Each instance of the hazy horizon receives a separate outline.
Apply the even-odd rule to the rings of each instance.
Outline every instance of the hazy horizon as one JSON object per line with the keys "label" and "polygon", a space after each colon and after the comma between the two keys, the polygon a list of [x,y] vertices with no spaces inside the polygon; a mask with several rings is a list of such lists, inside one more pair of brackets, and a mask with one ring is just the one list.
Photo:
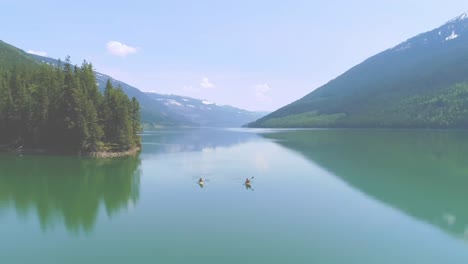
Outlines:
{"label": "hazy horizon", "polygon": [[287,3],[273,3],[261,0],[254,3],[239,0],[235,3],[220,3],[216,1],[206,1],[194,3],[181,1],[162,2],[142,1],[110,5],[106,3],[86,1],[75,3],[52,1],[35,2],[5,1],[0,21],[8,25],[8,31],[4,32],[1,39],[29,52],[54,58],[63,58],[70,54],[73,63],[80,64],[83,59],[90,60],[98,71],[136,87],[143,91],[188,96],[251,110],[271,111],[295,101],[371,56],[394,46],[417,34],[431,30],[468,10],[468,2],[448,1],[438,3],[395,1],[381,4],[366,0],[350,3],[335,1],[320,4],[307,1],[291,1]]}

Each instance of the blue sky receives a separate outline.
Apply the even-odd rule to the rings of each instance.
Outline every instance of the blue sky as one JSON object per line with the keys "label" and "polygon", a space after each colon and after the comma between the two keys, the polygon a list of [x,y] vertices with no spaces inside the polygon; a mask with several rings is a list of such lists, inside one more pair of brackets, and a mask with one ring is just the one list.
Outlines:
{"label": "blue sky", "polygon": [[2,26],[0,39],[25,50],[46,53],[48,57],[61,58],[70,55],[74,63],[80,64],[83,59],[90,60],[98,71],[105,73],[145,91],[184,95],[253,110],[274,110],[302,97],[370,56],[393,46],[417,34],[433,29],[468,10],[468,1],[456,0],[436,1],[409,1],[405,0],[379,1],[366,0],[346,1],[274,1],[270,0],[202,1],[175,0],[167,1],[23,1],[1,0],[0,21]]}

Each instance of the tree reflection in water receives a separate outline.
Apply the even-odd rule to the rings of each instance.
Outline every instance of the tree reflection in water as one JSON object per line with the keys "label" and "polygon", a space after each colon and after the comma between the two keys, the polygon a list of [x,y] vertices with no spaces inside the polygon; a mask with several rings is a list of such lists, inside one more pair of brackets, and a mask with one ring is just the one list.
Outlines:
{"label": "tree reflection in water", "polygon": [[76,233],[92,231],[100,210],[104,210],[110,218],[121,210],[135,205],[139,199],[140,161],[139,157],[130,157],[111,159],[99,159],[75,157],[37,156],[26,156],[22,157],[3,154],[0,158],[0,207],[13,208],[19,216],[26,218],[32,214],[37,214],[42,230],[48,230],[55,224],[62,222],[70,232]]}

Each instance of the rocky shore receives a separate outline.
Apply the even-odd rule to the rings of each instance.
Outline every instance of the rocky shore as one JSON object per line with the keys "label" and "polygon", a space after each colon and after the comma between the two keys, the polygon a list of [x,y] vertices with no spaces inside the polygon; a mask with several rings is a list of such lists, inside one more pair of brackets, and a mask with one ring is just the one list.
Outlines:
{"label": "rocky shore", "polygon": [[126,151],[101,151],[85,153],[84,152],[76,153],[69,153],[60,151],[43,149],[44,148],[23,148],[22,146],[18,147],[13,147],[10,145],[0,145],[0,152],[10,153],[22,155],[23,154],[41,154],[45,155],[49,154],[56,155],[74,155],[87,157],[104,158],[111,158],[127,156],[136,155],[141,151],[141,147],[136,147]]}
{"label": "rocky shore", "polygon": [[112,158],[116,157],[129,156],[138,154],[141,149],[141,147],[136,147],[127,151],[119,152],[115,152],[103,151],[80,154],[83,156],[87,156],[101,158]]}

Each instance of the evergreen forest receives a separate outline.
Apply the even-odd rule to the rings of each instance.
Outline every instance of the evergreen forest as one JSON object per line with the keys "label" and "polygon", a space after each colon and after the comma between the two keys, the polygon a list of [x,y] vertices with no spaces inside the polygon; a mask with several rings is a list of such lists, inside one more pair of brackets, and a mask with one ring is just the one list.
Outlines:
{"label": "evergreen forest", "polygon": [[53,66],[45,64],[15,64],[11,67],[0,67],[0,142],[3,147],[9,146],[51,150],[71,153],[114,152],[126,151],[140,146],[140,104],[135,98],[129,99],[120,87],[115,87],[108,81],[103,95],[99,92],[92,64],[85,61],[80,67],[72,65],[68,56],[65,61]]}

